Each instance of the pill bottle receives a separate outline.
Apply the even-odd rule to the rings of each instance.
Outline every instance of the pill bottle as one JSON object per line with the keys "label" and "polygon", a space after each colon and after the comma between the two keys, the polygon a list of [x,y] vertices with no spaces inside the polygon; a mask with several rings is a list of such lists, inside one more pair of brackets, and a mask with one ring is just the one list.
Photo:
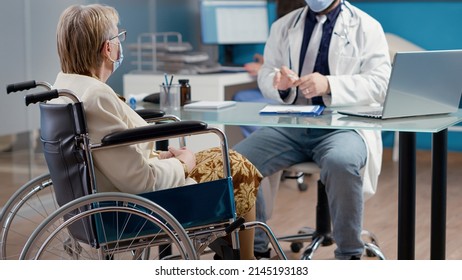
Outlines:
{"label": "pill bottle", "polygon": [[180,98],[181,98],[180,102],[180,106],[184,106],[186,104],[190,103],[191,99],[191,87],[188,79],[179,79],[178,81],[180,85]]}

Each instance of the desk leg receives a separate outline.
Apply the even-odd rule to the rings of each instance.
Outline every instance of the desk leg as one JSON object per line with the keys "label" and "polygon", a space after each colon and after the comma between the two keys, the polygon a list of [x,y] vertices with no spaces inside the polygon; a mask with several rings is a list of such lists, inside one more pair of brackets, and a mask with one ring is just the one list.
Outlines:
{"label": "desk leg", "polygon": [[411,260],[415,258],[415,232],[416,192],[416,136],[414,132],[399,132],[399,177],[398,188],[399,186],[398,201],[398,252],[397,256],[399,260]]}
{"label": "desk leg", "polygon": [[434,133],[432,137],[433,141],[432,146],[432,191],[431,214],[431,260],[441,260],[445,259],[446,233],[446,222],[447,176],[447,138],[448,136],[447,129],[437,133]]}

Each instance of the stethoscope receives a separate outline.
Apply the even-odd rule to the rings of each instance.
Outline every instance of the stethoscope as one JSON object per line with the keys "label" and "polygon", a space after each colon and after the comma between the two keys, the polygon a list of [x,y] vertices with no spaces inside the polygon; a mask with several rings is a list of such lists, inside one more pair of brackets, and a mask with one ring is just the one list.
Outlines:
{"label": "stethoscope", "polygon": [[[344,0],[342,0],[341,3],[341,10],[340,15],[342,22],[342,27],[343,25],[342,31],[341,33],[335,32],[333,32],[333,34],[346,41],[346,45],[350,44],[350,41],[348,35],[348,31],[347,27],[343,13],[343,8],[345,7],[350,13],[353,18],[354,14],[349,6],[345,4]],[[299,14],[297,18],[292,27],[294,29],[299,22],[301,18],[303,11],[302,9]],[[289,47],[289,68],[292,69],[292,64],[290,51],[290,45]]]}
{"label": "stethoscope", "polygon": [[[349,40],[347,27],[343,13],[341,11],[340,17],[341,15],[342,24],[343,28],[342,30],[342,34],[341,34],[337,32],[333,32],[333,34],[341,38],[346,40],[346,45],[350,44],[350,40]],[[350,7],[349,7],[345,4],[343,0],[341,2],[341,9],[343,12],[343,7],[344,7],[349,11],[351,16],[353,17],[353,13]]]}

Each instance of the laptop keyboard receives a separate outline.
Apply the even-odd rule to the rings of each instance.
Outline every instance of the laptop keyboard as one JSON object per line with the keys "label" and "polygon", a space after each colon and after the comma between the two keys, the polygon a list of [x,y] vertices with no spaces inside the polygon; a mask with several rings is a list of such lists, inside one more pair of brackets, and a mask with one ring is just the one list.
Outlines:
{"label": "laptop keyboard", "polygon": [[362,115],[374,118],[381,118],[382,116],[382,110],[377,110],[375,111],[369,111],[359,112],[360,115]]}

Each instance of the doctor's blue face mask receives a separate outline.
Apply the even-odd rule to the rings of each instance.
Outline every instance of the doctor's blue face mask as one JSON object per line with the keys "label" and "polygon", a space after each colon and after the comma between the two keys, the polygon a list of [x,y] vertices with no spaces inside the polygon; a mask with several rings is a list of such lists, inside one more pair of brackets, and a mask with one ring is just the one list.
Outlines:
{"label": "doctor's blue face mask", "polygon": [[335,0],[305,0],[305,1],[310,9],[317,13],[318,13],[328,8]]}

